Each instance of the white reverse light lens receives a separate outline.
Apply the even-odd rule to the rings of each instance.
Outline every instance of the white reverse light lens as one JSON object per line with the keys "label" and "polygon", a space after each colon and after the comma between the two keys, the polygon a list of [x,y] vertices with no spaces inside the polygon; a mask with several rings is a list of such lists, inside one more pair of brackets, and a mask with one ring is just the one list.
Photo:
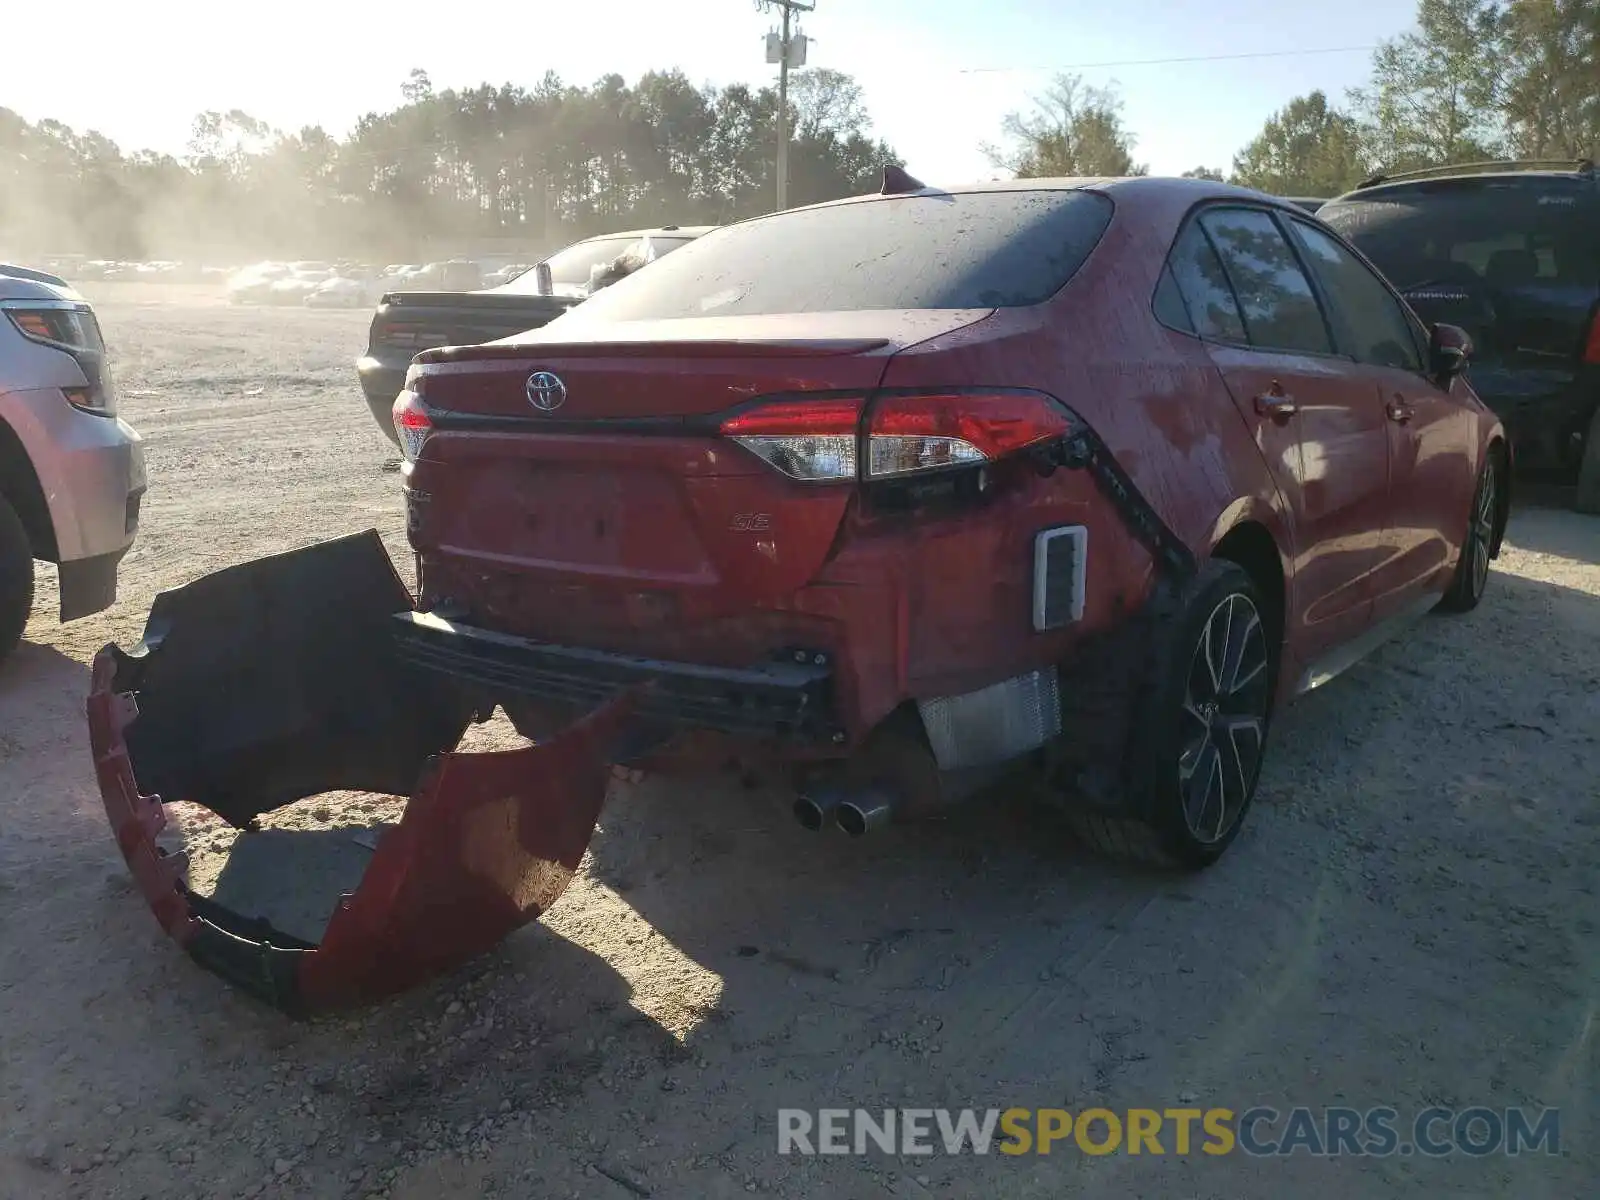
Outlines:
{"label": "white reverse light lens", "polygon": [[833,481],[856,478],[856,436],[851,434],[773,436],[753,435],[733,437],[737,442],[789,477],[803,481]]}
{"label": "white reverse light lens", "polygon": [[979,448],[962,439],[942,436],[875,435],[869,439],[869,475],[873,477],[891,476],[944,467],[975,464],[986,461],[987,457]]}

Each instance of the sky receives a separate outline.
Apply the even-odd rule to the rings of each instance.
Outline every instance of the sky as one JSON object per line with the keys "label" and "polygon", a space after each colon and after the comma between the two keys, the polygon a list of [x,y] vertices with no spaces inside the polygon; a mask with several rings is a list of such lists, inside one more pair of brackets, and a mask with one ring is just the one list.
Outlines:
{"label": "sky", "polygon": [[[30,120],[52,117],[80,130],[96,129],[125,148],[184,153],[196,112],[237,108],[286,131],[315,123],[340,136],[365,112],[394,108],[409,70],[425,68],[437,88],[510,83],[532,86],[548,69],[584,85],[613,70],[631,80],[651,69],[681,68],[695,83],[770,82],[777,70],[764,62],[764,37],[777,19],[748,0],[477,0],[473,4],[284,0],[255,5],[179,0],[74,0],[70,32],[63,33],[59,5],[9,4],[0,27],[0,103]],[[1118,87],[1138,160],[1159,175],[1198,166],[1225,168],[1271,114],[1295,96],[1320,87],[1335,101],[1365,82],[1374,45],[1411,27],[1414,10],[1409,0],[1345,0],[1336,6],[1299,0],[820,0],[799,26],[810,37],[809,65],[844,70],[861,82],[876,134],[898,149],[913,175],[946,186],[994,177],[981,144],[996,139],[1006,112],[1025,109],[1059,71],[1080,74],[1091,85]]]}

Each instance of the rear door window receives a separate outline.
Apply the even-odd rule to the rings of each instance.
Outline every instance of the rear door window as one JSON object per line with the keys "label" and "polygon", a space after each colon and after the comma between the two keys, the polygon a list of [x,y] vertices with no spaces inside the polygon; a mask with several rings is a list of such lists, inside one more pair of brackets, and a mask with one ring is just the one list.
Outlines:
{"label": "rear door window", "polygon": [[1398,300],[1372,271],[1325,231],[1296,219],[1293,224],[1342,331],[1344,346],[1360,363],[1420,372],[1424,368],[1413,326]]}
{"label": "rear door window", "polygon": [[1179,325],[1168,319],[1168,324],[1211,340],[1239,343],[1248,341],[1243,321],[1232,287],[1214,248],[1197,221],[1191,221],[1177,239],[1169,257],[1170,271],[1187,309],[1188,323]]}
{"label": "rear door window", "polygon": [[1182,292],[1177,284],[1170,261],[1162,270],[1152,304],[1152,309],[1157,319],[1170,328],[1193,335],[1196,331],[1187,310]]}
{"label": "rear door window", "polygon": [[1209,236],[1236,295],[1250,345],[1266,350],[1326,354],[1333,353],[1332,340],[1314,291],[1291,246],[1271,215],[1262,210],[1226,207],[1210,209],[1201,215],[1200,222]]}

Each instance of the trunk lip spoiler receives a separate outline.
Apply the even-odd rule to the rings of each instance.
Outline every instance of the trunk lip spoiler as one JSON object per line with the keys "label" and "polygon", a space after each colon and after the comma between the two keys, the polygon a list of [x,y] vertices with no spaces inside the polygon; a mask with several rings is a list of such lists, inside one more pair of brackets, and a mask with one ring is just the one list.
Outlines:
{"label": "trunk lip spoiler", "polygon": [[496,370],[507,361],[533,364],[557,360],[668,358],[731,358],[776,359],[838,357],[902,349],[900,342],[883,336],[817,338],[777,337],[635,340],[622,339],[587,342],[498,342],[475,345],[435,347],[422,351],[413,359],[418,365],[469,367],[476,363]]}

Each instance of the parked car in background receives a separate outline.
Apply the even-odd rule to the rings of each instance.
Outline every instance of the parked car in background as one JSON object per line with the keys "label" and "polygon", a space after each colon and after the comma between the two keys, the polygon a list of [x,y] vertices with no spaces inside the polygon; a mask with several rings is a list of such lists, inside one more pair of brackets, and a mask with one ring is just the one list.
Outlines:
{"label": "parked car in background", "polygon": [[273,286],[278,280],[289,277],[293,271],[287,263],[263,262],[242,269],[229,278],[227,285],[227,297],[231,304],[261,304],[270,302]]}
{"label": "parked car in background", "polygon": [[1220,858],[1246,818],[1275,713],[1432,609],[1469,610],[1482,598],[1507,515],[1505,431],[1462,378],[1468,339],[1449,325],[1424,326],[1375,269],[1327,227],[1289,202],[1202,179],[1028,180],[931,190],[891,167],[880,194],[777,213],[716,230],[532,331],[493,343],[418,353],[394,408],[420,595],[394,632],[407,663],[445,676],[542,743],[619,689],[641,683],[639,715],[657,736],[616,761],[694,772],[743,756],[797,772],[802,824],[861,834],[897,816],[957,800],[1010,769],[1037,771],[1090,844],[1110,854],[1199,868]]}
{"label": "parked car in background", "polygon": [[535,264],[529,263],[520,263],[499,267],[485,274],[483,284],[485,288],[495,287],[511,282],[521,276],[534,269]]}
{"label": "parked car in background", "polygon": [[146,478],[138,433],[118,418],[103,338],[90,303],[58,276],[0,264],[0,661],[15,649],[33,607],[36,559],[58,564],[60,620],[71,621],[103,610],[115,602],[119,562],[135,539]]}
{"label": "parked car in background", "polygon": [[230,302],[236,304],[298,305],[337,273],[329,263],[309,260],[290,263],[272,262],[258,263],[238,271],[227,282],[227,294]]}
{"label": "parked car in background", "polygon": [[1576,486],[1575,505],[1581,511],[1600,514],[1600,185],[1593,163],[1503,161],[1377,176],[1325,206],[1318,214],[1380,268],[1424,318],[1462,326],[1473,339],[1472,385],[1505,423],[1521,466],[1549,469]]}
{"label": "parked car in background", "polygon": [[469,291],[419,290],[391,286],[381,299],[369,330],[369,347],[356,363],[360,385],[374,420],[390,442],[398,443],[390,412],[411,360],[419,350],[435,346],[479,344],[542,326],[589,296],[604,275],[614,279],[687,245],[712,227],[667,227],[597,236],[570,245],[528,271],[497,287]]}
{"label": "parked car in background", "polygon": [[302,305],[308,297],[320,288],[332,277],[330,271],[315,269],[306,270],[292,269],[290,274],[275,280],[267,290],[266,303],[276,305]]}
{"label": "parked car in background", "polygon": [[1288,202],[1308,212],[1315,214],[1327,202],[1327,198],[1315,197],[1284,197]]}
{"label": "parked car in background", "polygon": [[387,291],[466,291],[481,288],[484,284],[482,268],[476,263],[468,260],[434,261],[425,265],[402,265],[386,269]]}
{"label": "parked car in background", "polygon": [[355,276],[335,275],[323,281],[305,294],[303,302],[307,307],[320,308],[363,308],[372,303],[374,282]]}

